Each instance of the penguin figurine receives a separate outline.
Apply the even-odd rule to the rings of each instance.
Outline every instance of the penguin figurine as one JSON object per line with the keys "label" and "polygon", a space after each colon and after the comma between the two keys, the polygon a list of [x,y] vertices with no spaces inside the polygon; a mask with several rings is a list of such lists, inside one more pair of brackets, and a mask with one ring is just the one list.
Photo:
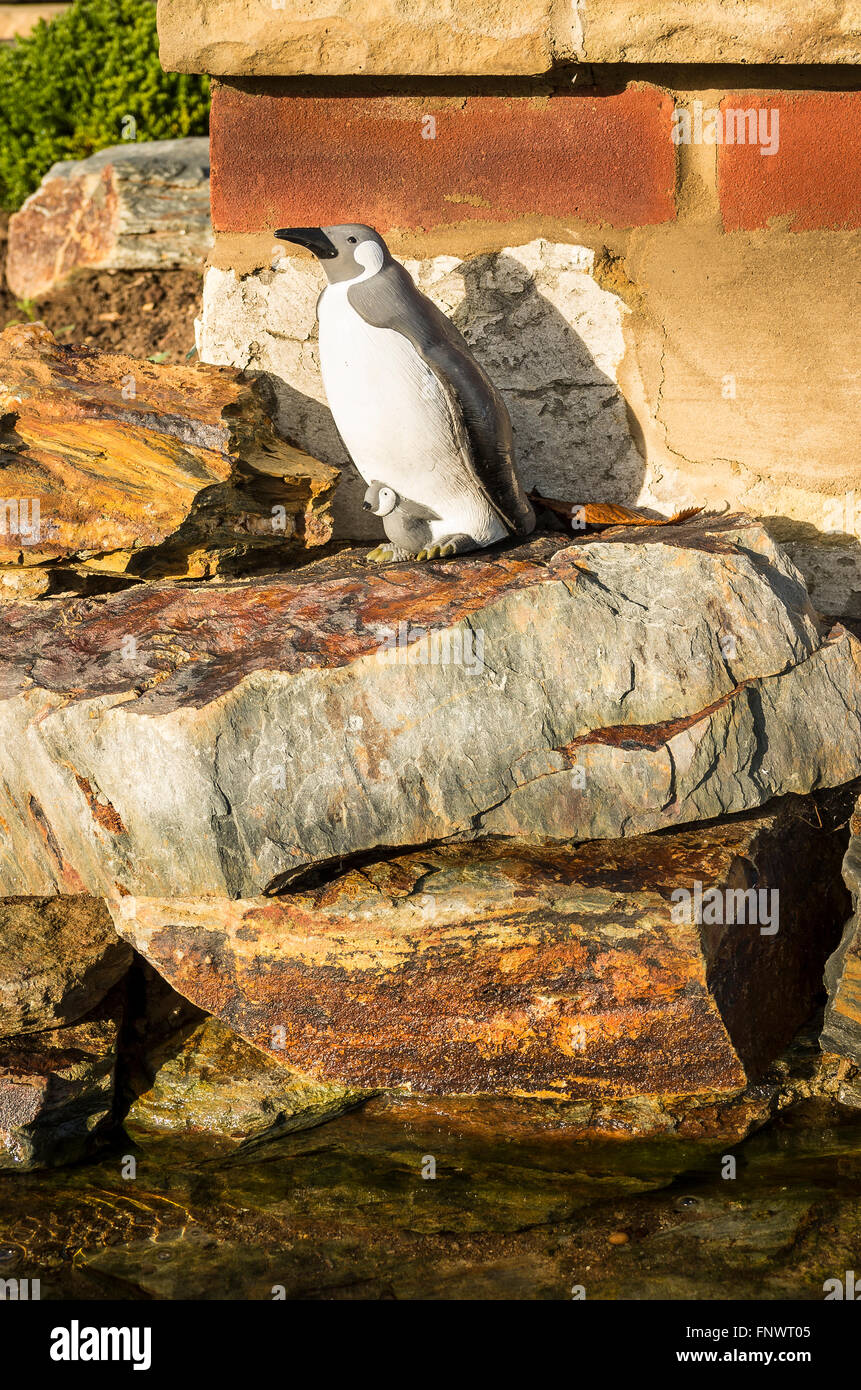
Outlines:
{"label": "penguin figurine", "polygon": [[380,234],[364,224],[279,229],[275,236],[310,250],[322,263],[328,282],[317,303],[322,378],[334,420],[357,469],[368,487],[365,506],[384,518],[390,545],[381,545],[367,557],[379,562],[405,558],[432,559],[480,549],[511,535],[524,536],[535,530],[535,514],[515,472],[511,423],[504,402],[453,324],[415,285],[405,268],[393,259]]}
{"label": "penguin figurine", "polygon": [[[383,519],[383,527],[392,546],[384,548],[392,553],[389,558],[396,560],[430,558],[429,553],[435,543],[431,523],[440,521],[440,517],[434,511],[410,500],[400,498],[393,489],[375,481],[365,492],[363,507]],[[453,549],[440,552],[444,554],[455,553]]]}

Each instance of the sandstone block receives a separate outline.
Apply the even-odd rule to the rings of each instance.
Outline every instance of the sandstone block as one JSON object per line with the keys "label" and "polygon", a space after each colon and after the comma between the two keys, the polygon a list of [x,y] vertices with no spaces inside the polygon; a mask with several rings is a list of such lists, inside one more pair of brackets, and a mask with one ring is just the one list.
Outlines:
{"label": "sandstone block", "polygon": [[239,6],[232,0],[158,0],[160,59],[167,70],[244,76],[315,75],[486,75],[537,74],[564,63],[851,63],[857,61],[859,26],[854,11],[836,0],[708,0],[704,3],[676,0],[657,6],[650,0],[578,0],[577,4],[558,6],[547,0],[524,0],[516,5],[478,0],[458,0],[442,9],[430,0],[412,0],[408,7],[383,0],[370,5],[354,0],[286,0],[281,6],[258,0]]}
{"label": "sandstone block", "polygon": [[856,63],[861,28],[857,12],[835,0],[723,0],[674,0],[656,5],[650,0],[585,0],[579,9],[583,26],[582,51],[590,62],[674,62],[768,64]]}
{"label": "sandstone block", "polygon": [[288,0],[280,7],[258,0],[241,7],[227,0],[159,0],[158,18],[161,62],[168,71],[207,72],[218,75],[351,74],[394,76],[413,73],[509,73],[540,72],[550,67],[555,59],[574,58],[574,16],[562,12],[558,18],[551,0],[503,0],[478,0],[467,5],[460,0],[445,13],[431,0],[413,0],[408,9],[389,0],[370,7],[359,0],[327,0],[322,9],[310,0]]}

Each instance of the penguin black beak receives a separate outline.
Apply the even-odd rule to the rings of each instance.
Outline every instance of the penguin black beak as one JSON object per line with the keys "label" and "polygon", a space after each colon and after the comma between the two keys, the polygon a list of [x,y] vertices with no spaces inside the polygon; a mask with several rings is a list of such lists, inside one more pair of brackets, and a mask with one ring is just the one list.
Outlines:
{"label": "penguin black beak", "polygon": [[366,500],[363,504],[363,509],[368,510],[372,510],[372,504]]}
{"label": "penguin black beak", "polygon": [[297,244],[309,250],[319,259],[328,259],[337,257],[338,251],[321,227],[296,227],[276,230],[274,234],[276,238]]}

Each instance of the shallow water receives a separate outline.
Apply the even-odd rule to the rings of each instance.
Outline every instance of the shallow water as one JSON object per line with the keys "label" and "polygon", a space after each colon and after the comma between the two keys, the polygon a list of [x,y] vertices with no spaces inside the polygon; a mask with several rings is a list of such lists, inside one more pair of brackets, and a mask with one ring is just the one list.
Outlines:
{"label": "shallow water", "polygon": [[[556,1145],[551,1151],[516,1142],[473,1140],[440,1125],[418,1131],[390,1114],[356,1110],[320,1127],[218,1152],[209,1142],[164,1138],[128,1141],[75,1168],[0,1177],[0,1278],[39,1278],[42,1298],[268,1299],[485,1298],[570,1299],[580,1286],[587,1298],[674,1298],[823,1299],[823,1281],[861,1266],[861,1119],[837,1125],[777,1122],[729,1152],[679,1142]],[[728,1152],[736,1159],[736,1177],[722,1177]]]}

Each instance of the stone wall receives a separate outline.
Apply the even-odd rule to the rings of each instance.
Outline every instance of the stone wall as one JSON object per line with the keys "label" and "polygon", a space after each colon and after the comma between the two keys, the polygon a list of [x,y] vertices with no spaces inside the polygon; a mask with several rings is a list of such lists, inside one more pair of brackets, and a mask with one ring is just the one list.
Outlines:
{"label": "stone wall", "polygon": [[857,6],[844,0],[642,0],[408,0],[248,0],[158,0],[163,65],[171,70],[229,75],[486,75],[539,74],[560,63],[856,63],[861,21]]}
{"label": "stone wall", "polygon": [[[276,226],[361,221],[376,225],[424,288],[458,324],[504,393],[511,410],[524,482],[569,500],[638,503],[665,512],[690,504],[748,509],[762,517],[805,574],[821,610],[861,617],[861,457],[857,432],[861,109],[850,7],[825,3],[625,5],[589,0],[572,8],[552,3],[359,8],[332,0],[325,14],[290,0],[280,9],[210,0],[159,0],[162,58],[166,66],[217,73],[212,114],[212,207],[215,236],[198,335],[202,358],[265,374],[273,388],[280,427],[298,443],[340,467],[347,461],[325,404],[318,368],[314,306],[324,279],[316,263],[272,240]],[[340,533],[363,538],[379,531],[356,509],[358,484],[347,469],[336,508]]]}

